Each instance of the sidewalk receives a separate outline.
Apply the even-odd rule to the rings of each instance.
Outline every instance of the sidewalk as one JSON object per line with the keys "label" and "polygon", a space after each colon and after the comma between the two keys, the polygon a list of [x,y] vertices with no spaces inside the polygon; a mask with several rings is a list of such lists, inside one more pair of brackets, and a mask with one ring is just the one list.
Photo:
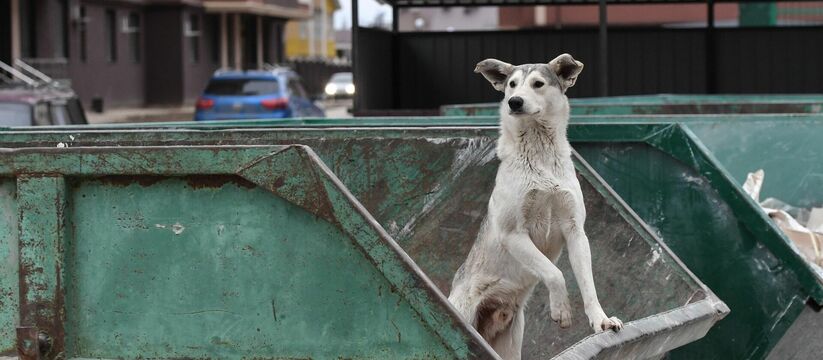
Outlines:
{"label": "sidewalk", "polygon": [[158,122],[181,121],[192,121],[193,118],[194,106],[186,106],[184,107],[159,107],[137,108],[120,108],[108,110],[101,113],[94,112],[87,109],[86,116],[90,124],[119,123]]}

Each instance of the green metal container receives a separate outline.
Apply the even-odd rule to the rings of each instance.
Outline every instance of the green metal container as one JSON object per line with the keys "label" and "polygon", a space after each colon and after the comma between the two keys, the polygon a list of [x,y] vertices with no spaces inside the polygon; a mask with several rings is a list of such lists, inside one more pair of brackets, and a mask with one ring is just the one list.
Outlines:
{"label": "green metal container", "polygon": [[486,344],[453,310],[446,299],[309,148],[296,146],[208,146],[204,147],[77,148],[65,149],[4,149],[0,155],[2,202],[0,221],[7,230],[0,243],[2,291],[0,314],[0,348],[5,353],[19,352],[20,359],[107,358],[315,358],[495,358]]}
{"label": "green metal container", "polygon": [[[742,191],[734,179],[696,138],[691,130],[679,125],[650,123],[649,117],[641,117],[642,123],[588,123],[580,120],[595,121],[595,117],[576,117],[568,132],[573,145],[685,262],[703,280],[731,307],[732,313],[702,340],[672,353],[673,358],[764,358],[799,315],[807,298],[820,302],[822,292],[818,275],[794,251],[785,238]],[[365,200],[386,193],[389,185],[406,182],[417,183],[443,170],[410,167],[402,179],[395,179],[384,173],[369,175],[370,181],[356,180],[373,171],[358,162],[360,158],[402,156],[411,162],[443,149],[427,143],[448,143],[451,139],[490,143],[496,138],[496,117],[481,118],[431,118],[267,121],[257,122],[229,122],[202,124],[141,125],[152,129],[105,127],[84,131],[78,130],[5,132],[3,146],[56,146],[59,142],[70,141],[65,145],[188,143],[304,143],[312,145],[351,189],[402,244],[401,230],[404,223],[382,215],[384,211],[396,211],[398,202],[372,202]],[[439,182],[424,189],[413,191],[399,203],[406,207],[410,203],[422,208],[421,201],[429,196]],[[793,117],[762,115],[770,121],[819,120],[811,115]],[[356,144],[358,151],[337,157],[331,155]],[[426,139],[413,143],[398,155],[395,145],[406,144],[413,139]],[[676,115],[673,120],[696,118]],[[627,122],[631,117],[615,117]],[[436,273],[423,265],[427,273]]]}
{"label": "green metal container", "polygon": [[[570,99],[572,115],[630,115],[653,114],[730,114],[753,113],[823,113],[823,94],[785,95],[683,95],[661,94],[659,95],[646,95],[596,98],[574,98]],[[440,113],[446,116],[474,116],[497,115],[499,108],[499,102],[451,105],[441,106]]]}
{"label": "green metal container", "polygon": [[[261,131],[255,139],[240,131],[87,131],[55,132],[47,130],[33,133],[27,146],[61,140],[44,147],[2,149],[0,156],[0,226],[6,227],[0,248],[0,355],[20,352],[21,358],[302,358],[325,359],[350,358],[494,358],[487,345],[455,313],[443,296],[451,277],[468,252],[485,211],[497,165],[494,156],[494,134],[466,138],[439,131],[441,138],[411,137],[388,129],[358,136],[339,131],[324,139],[316,132]],[[581,159],[575,158],[590,215],[586,226],[592,242],[597,287],[607,311],[628,321],[623,332],[590,335],[571,275],[570,280],[576,326],[561,331],[548,319],[548,296],[541,288],[530,305],[526,353],[531,357],[628,359],[654,357],[702,337],[729,309],[688,271]],[[321,156],[304,146],[275,146],[270,143],[298,143],[305,139],[315,145]],[[341,174],[342,183],[323,163],[321,157]],[[374,136],[392,133],[395,140]],[[8,132],[8,140],[24,134]],[[571,274],[567,261],[560,266]],[[343,184],[348,184],[363,206]],[[378,224],[384,224],[397,242]]]}

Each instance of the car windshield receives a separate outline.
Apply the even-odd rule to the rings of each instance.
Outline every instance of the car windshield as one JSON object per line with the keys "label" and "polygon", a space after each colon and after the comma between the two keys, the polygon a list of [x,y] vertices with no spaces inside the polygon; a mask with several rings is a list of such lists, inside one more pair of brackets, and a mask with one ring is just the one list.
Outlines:
{"label": "car windshield", "polygon": [[279,94],[279,83],[274,79],[269,80],[263,79],[212,79],[209,83],[205,91],[206,94],[211,95],[247,96],[270,94]]}
{"label": "car windshield", "polygon": [[32,126],[31,109],[31,105],[20,103],[0,103],[0,125],[5,126]]}
{"label": "car windshield", "polygon": [[336,73],[331,77],[330,82],[337,83],[352,83],[353,80],[352,73]]}

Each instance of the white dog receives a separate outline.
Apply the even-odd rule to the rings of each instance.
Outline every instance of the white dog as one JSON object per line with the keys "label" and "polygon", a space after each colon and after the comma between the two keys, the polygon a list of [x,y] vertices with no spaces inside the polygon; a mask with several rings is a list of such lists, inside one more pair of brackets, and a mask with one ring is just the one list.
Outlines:
{"label": "white dog", "polygon": [[524,327],[524,307],[538,282],[542,281],[549,289],[551,317],[562,329],[571,325],[571,312],[564,276],[556,265],[564,245],[568,246],[571,265],[580,288],[589,325],[597,332],[609,329],[620,330],[624,326],[620,320],[605,314],[597,297],[592,274],[589,242],[583,228],[586,214],[581,188],[576,176],[566,132],[569,119],[569,104],[565,93],[575,82],[584,65],[568,54],[563,54],[546,64],[529,64],[516,66],[493,59],[481,61],[476,68],[495,88],[506,95],[500,106],[501,128],[496,154],[501,161],[488,207],[488,213],[469,255],[455,275],[449,300],[504,359],[520,359]]}

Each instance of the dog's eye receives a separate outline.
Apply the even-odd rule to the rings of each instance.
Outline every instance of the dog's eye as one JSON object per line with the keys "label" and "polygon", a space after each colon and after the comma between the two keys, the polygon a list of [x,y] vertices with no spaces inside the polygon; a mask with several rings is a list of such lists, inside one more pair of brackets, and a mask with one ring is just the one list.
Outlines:
{"label": "dog's eye", "polygon": [[516,86],[516,82],[514,81],[510,81],[509,86],[513,88]]}
{"label": "dog's eye", "polygon": [[533,85],[534,88],[541,88],[544,84],[543,82],[539,81],[535,81]]}

